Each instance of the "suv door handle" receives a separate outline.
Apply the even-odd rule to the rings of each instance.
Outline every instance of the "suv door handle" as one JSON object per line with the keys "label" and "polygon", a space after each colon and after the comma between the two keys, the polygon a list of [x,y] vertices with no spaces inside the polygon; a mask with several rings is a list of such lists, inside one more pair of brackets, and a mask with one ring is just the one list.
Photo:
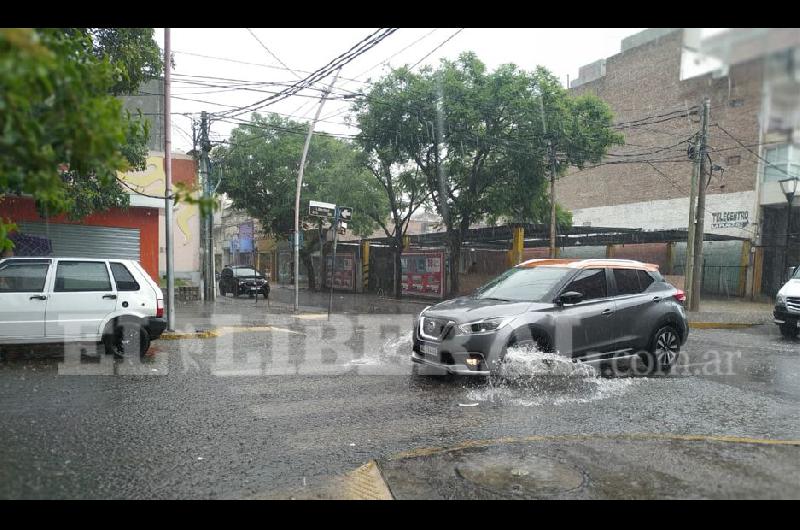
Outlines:
{"label": "suv door handle", "polygon": [[612,310],[608,308],[601,312],[601,315],[606,316],[610,315],[614,312]]}
{"label": "suv door handle", "polygon": [[117,299],[117,295],[113,294],[107,294],[102,296],[103,299],[108,299],[115,300]]}
{"label": "suv door handle", "polygon": [[660,296],[656,296],[652,299],[654,303],[655,301],[656,303],[661,301],[661,297]]}
{"label": "suv door handle", "polygon": [[47,296],[43,295],[35,295],[28,298],[31,300],[47,300]]}

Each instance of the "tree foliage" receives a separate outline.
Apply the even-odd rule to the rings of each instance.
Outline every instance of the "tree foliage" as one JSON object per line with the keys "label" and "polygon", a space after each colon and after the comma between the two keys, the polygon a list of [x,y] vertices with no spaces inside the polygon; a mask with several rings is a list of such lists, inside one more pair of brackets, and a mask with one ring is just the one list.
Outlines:
{"label": "tree foliage", "polygon": [[[451,288],[458,289],[458,264],[461,242],[466,231],[474,222],[502,219],[511,222],[549,222],[548,172],[550,167],[549,142],[557,157],[556,172],[562,175],[567,167],[599,161],[611,145],[622,143],[622,137],[610,129],[612,115],[607,106],[595,96],[571,97],[554,76],[541,66],[531,73],[510,64],[502,65],[491,73],[474,53],[464,53],[456,61],[442,60],[438,69],[428,67],[416,74],[406,67],[396,69],[377,82],[356,106],[357,120],[374,153],[390,152],[399,164],[407,163],[422,174],[431,199],[448,230],[451,262]],[[559,221],[568,223],[571,217],[563,211]]]}
{"label": "tree foliage", "polygon": [[40,211],[51,214],[66,213],[77,220],[94,211],[128,204],[128,197],[116,180],[117,172],[144,168],[147,152],[148,129],[145,121],[122,110],[121,102],[114,96],[136,90],[140,83],[161,74],[163,64],[151,28],[105,28],[27,29],[0,29],[0,194],[28,194],[34,198]]}
{"label": "tree foliage", "polygon": [[[234,207],[245,211],[251,216],[259,220],[264,230],[280,239],[288,239],[294,231],[294,210],[297,179],[307,126],[273,114],[263,116],[254,113],[250,124],[242,124],[233,130],[227,145],[217,147],[212,153],[212,160],[222,177],[218,192],[226,194],[233,202]],[[308,216],[308,200],[315,200],[334,203],[340,206],[351,206],[354,210],[352,219],[348,224],[348,229],[361,236],[369,235],[375,228],[374,212],[387,212],[386,201],[359,160],[359,152],[351,143],[318,132],[312,139],[307,159],[301,195],[300,218],[302,230],[313,231],[305,236],[301,256],[308,267],[311,263],[310,253],[320,248],[320,240],[325,228],[319,218]]]}

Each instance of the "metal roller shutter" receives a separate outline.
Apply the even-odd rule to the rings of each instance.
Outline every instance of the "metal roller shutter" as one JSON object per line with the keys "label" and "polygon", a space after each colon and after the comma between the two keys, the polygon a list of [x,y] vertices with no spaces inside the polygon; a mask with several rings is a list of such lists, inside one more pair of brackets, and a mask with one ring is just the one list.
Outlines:
{"label": "metal roller shutter", "polygon": [[89,226],[74,224],[61,224],[17,222],[18,229],[21,233],[48,238],[52,241],[53,256],[60,257],[114,258],[140,261],[140,229]]}

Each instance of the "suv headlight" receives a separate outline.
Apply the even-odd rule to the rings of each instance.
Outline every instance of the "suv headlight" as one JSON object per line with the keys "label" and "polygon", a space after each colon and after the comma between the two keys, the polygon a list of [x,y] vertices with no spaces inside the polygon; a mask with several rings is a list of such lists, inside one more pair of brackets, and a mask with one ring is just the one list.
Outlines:
{"label": "suv headlight", "polygon": [[484,334],[493,333],[500,329],[509,323],[512,320],[509,318],[492,318],[458,325],[458,329],[461,334]]}
{"label": "suv headlight", "polygon": [[776,305],[785,305],[786,301],[786,296],[782,294],[778,293],[776,297]]}

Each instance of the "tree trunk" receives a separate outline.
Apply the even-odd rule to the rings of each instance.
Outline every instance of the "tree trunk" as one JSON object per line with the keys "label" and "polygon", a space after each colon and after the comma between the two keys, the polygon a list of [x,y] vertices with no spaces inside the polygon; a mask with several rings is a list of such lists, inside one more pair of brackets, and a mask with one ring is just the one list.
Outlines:
{"label": "tree trunk", "polygon": [[395,288],[394,296],[397,300],[402,298],[402,285],[401,281],[402,277],[402,258],[401,260],[403,248],[402,241],[402,236],[395,238],[395,250],[394,254],[395,264],[394,288]]}
{"label": "tree trunk", "polygon": [[309,288],[312,291],[316,291],[316,280],[314,271],[313,262],[310,252],[302,252],[301,255],[302,263],[306,266]]}
{"label": "tree trunk", "polygon": [[450,274],[449,289],[450,293],[456,295],[458,292],[460,287],[459,276],[459,269],[461,249],[462,234],[459,230],[448,230],[449,256],[448,261],[450,265]]}

